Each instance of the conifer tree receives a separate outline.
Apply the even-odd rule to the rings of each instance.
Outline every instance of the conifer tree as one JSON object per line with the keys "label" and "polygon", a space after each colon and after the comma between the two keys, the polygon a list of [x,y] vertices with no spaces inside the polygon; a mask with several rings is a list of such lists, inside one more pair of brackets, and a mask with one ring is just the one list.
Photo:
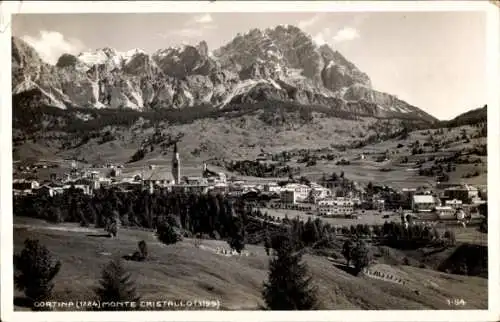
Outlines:
{"label": "conifer tree", "polygon": [[[139,301],[140,297],[136,293],[135,281],[132,280],[130,274],[125,269],[120,258],[116,258],[111,261],[103,268],[99,287],[94,290],[98,298],[102,302],[123,302],[128,301],[135,302]],[[110,310],[123,310],[123,308],[106,308]]]}
{"label": "conifer tree", "polygon": [[20,254],[14,255],[13,261],[15,272],[14,279],[14,283],[17,289],[23,290],[27,298],[32,301],[39,301],[49,299],[53,288],[52,280],[60,270],[61,262],[55,260],[47,248],[40,244],[38,240],[27,239],[24,243],[25,247]]}
{"label": "conifer tree", "polygon": [[143,240],[141,240],[138,244],[139,251],[142,258],[142,259],[146,259],[148,255],[148,250],[146,242]]}
{"label": "conifer tree", "polygon": [[235,217],[234,219],[233,217],[232,229],[230,238],[228,239],[228,243],[231,248],[235,250],[239,253],[244,249],[245,245],[245,232],[243,222],[241,218],[237,217]]}
{"label": "conifer tree", "polygon": [[266,228],[264,243],[265,251],[268,256],[270,255],[271,242],[271,238],[268,229]]}
{"label": "conifer tree", "polygon": [[272,310],[313,310],[318,308],[317,294],[316,289],[312,284],[311,277],[307,276],[307,265],[301,262],[302,256],[301,252],[294,252],[292,243],[287,236],[282,236],[280,244],[274,250],[274,256],[270,259],[268,280],[264,283],[264,287],[262,293],[267,309]]}
{"label": "conifer tree", "polygon": [[346,259],[346,265],[349,266],[351,258],[352,252],[353,247],[354,249],[354,243],[349,239],[344,242],[342,250],[342,254]]}

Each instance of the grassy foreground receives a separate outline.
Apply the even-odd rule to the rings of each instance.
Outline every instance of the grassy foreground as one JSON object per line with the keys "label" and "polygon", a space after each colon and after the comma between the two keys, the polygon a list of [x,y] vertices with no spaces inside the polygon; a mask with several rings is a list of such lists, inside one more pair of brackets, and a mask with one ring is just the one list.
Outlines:
{"label": "grassy foreground", "polygon": [[[137,282],[137,290],[144,300],[169,300],[218,299],[222,309],[239,310],[254,310],[263,304],[260,292],[267,276],[268,260],[263,247],[247,245],[248,256],[225,257],[212,252],[217,247],[229,248],[224,241],[204,241],[201,248],[195,248],[193,240],[187,239],[175,245],[166,246],[158,242],[152,232],[121,229],[116,239],[87,235],[98,235],[104,232],[90,228],[84,230],[73,224],[52,225],[38,220],[23,218],[14,218],[14,253],[21,252],[25,238],[37,238],[56,256],[62,261],[62,268],[54,280],[53,300],[93,300],[93,288],[97,286],[102,267],[114,256],[121,256],[133,253],[139,240],[146,240],[151,258],[145,262],[126,261],[125,265]],[[306,255],[304,258],[315,283],[318,287],[320,300],[324,309],[393,309],[487,309],[487,280],[483,278],[446,274],[431,270],[412,267],[377,264],[369,268],[395,275],[410,281],[406,286],[364,276],[355,277],[343,270],[342,260],[334,264],[324,257]],[[458,307],[450,307],[447,300],[465,299],[466,305]],[[15,304],[24,296],[21,292],[15,291]],[[21,306],[15,305],[15,310],[27,310]]]}

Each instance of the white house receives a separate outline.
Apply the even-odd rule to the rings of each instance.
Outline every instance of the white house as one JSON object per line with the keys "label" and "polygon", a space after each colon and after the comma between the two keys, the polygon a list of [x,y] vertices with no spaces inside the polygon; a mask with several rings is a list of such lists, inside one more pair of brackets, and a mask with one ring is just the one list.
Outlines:
{"label": "white house", "polygon": [[461,208],[463,204],[464,203],[460,200],[456,199],[451,199],[453,200],[446,200],[445,203],[446,206],[449,206],[455,209]]}
{"label": "white house", "polygon": [[218,183],[214,185],[209,187],[209,190],[214,193],[219,194],[225,194],[229,191],[228,186],[226,183]]}
{"label": "white house", "polygon": [[464,184],[456,187],[452,187],[445,189],[445,195],[447,198],[460,200],[464,203],[468,203],[471,199],[477,198],[479,195],[479,190],[475,187],[470,185]]}
{"label": "white house", "polygon": [[319,216],[340,215],[348,215],[354,213],[354,203],[349,200],[335,200],[332,199],[328,200],[322,200],[318,202],[317,207],[317,213]]}
{"label": "white house", "polygon": [[271,183],[266,183],[264,186],[264,190],[265,192],[280,193],[281,189],[281,188],[278,184],[274,182],[269,182]]}
{"label": "white house", "polygon": [[381,211],[385,210],[385,200],[383,199],[375,199],[373,202],[373,204],[374,208],[378,210],[383,210]]}
{"label": "white house", "polygon": [[13,182],[13,189],[18,190],[27,190],[36,189],[40,186],[38,182],[34,180],[16,179],[14,179]]}
{"label": "white house", "polygon": [[302,184],[290,183],[292,184],[287,184],[284,188],[284,190],[294,190],[296,194],[296,201],[298,202],[302,202],[306,201],[309,197],[309,196],[311,189],[309,186]]}
{"label": "white house", "polygon": [[316,183],[311,183],[310,188],[310,198],[313,203],[317,203],[320,200],[322,200],[330,197],[332,194],[331,190],[320,185]]}
{"label": "white house", "polygon": [[444,220],[449,219],[455,219],[456,217],[456,209],[455,209],[451,206],[436,206],[435,209],[435,211],[440,219]]}
{"label": "white house", "polygon": [[437,203],[435,197],[431,195],[425,194],[427,195],[414,195],[412,199],[412,210],[415,212],[429,212],[433,210],[437,205]]}

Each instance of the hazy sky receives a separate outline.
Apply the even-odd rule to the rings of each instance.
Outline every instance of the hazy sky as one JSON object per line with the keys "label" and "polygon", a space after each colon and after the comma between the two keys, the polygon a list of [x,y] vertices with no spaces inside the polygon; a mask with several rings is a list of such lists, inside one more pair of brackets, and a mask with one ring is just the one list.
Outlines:
{"label": "hazy sky", "polygon": [[185,13],[133,14],[34,14],[14,16],[12,25],[13,35],[20,37],[35,47],[46,61],[54,63],[63,52],[76,54],[82,51],[106,47],[111,47],[123,51],[138,47],[150,53],[158,49],[185,43],[194,44],[202,40],[207,41],[209,48],[214,49],[228,42],[238,33],[244,33],[253,28],[263,28],[274,27],[279,24],[290,24],[298,26],[311,35],[318,44],[328,43],[370,76],[375,89],[390,93],[412,104],[441,119],[448,119],[466,111],[486,104],[486,18],[483,12],[412,12],[352,13]]}

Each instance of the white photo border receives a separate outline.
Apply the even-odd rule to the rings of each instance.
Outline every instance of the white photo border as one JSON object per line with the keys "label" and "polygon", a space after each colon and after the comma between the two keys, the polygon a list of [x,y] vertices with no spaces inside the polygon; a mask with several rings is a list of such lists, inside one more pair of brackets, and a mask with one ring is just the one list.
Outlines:
{"label": "white photo border", "polygon": [[[0,97],[1,145],[3,152],[0,156],[1,230],[1,318],[6,321],[236,321],[423,321],[499,321],[499,276],[500,268],[498,259],[499,233],[499,200],[493,196],[500,196],[499,186],[495,183],[500,183],[499,168],[500,164],[499,153],[499,92],[500,86],[499,77],[500,41],[499,8],[489,1],[346,1],[342,2],[326,1],[131,1],[25,1],[3,1],[0,5],[0,61],[1,65],[0,78],[1,93]],[[478,11],[485,12],[487,16],[487,56],[488,154],[488,182],[493,184],[488,186],[489,204],[488,264],[489,277],[488,284],[488,310],[399,310],[372,311],[368,310],[350,311],[345,310],[280,312],[272,311],[198,311],[122,312],[13,312],[13,272],[12,163],[12,107],[11,86],[11,29],[10,22],[12,14],[45,13],[97,13],[198,12],[202,13],[217,12],[325,12],[375,12],[402,11],[406,12],[445,11]]]}

